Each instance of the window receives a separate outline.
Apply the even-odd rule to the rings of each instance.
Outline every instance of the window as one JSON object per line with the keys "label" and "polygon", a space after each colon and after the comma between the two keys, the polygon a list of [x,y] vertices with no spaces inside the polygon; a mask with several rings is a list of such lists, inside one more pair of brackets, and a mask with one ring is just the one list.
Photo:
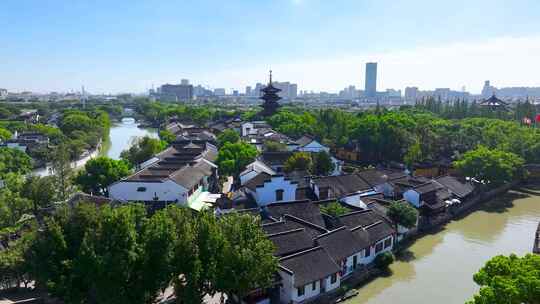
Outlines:
{"label": "window", "polygon": [[364,257],[369,257],[370,255],[370,250],[371,252],[370,248],[366,248],[364,251],[365,253]]}
{"label": "window", "polygon": [[353,258],[353,269],[356,269],[357,264],[358,260],[357,262],[358,259],[356,254]]}
{"label": "window", "polygon": [[331,279],[331,284],[332,284],[336,283],[337,279],[337,273],[333,273],[335,274],[332,274]]}
{"label": "window", "polygon": [[312,283],[312,289],[313,291],[316,290],[316,281]]}
{"label": "window", "polygon": [[283,199],[284,190],[280,189],[278,190],[276,190],[276,201],[282,201]]}
{"label": "window", "polygon": [[137,190],[137,192],[145,192],[146,191],[146,187],[138,187]]}
{"label": "window", "polygon": [[376,254],[383,250],[383,243],[382,242],[378,243],[375,247],[375,252]]}
{"label": "window", "polygon": [[299,287],[298,290],[298,295],[299,297],[304,295],[305,293],[305,287],[303,286],[301,287]]}
{"label": "window", "polygon": [[392,238],[389,238],[385,240],[384,243],[384,248],[387,248],[391,246],[392,244]]}

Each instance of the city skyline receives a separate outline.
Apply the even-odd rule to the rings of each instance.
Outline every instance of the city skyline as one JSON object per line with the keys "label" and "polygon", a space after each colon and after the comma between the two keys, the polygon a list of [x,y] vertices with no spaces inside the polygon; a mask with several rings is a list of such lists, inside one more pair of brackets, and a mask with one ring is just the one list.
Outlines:
{"label": "city skyline", "polygon": [[[273,68],[277,80],[298,83],[299,90],[335,92],[350,85],[364,87],[364,64],[372,61],[378,63],[377,87],[382,91],[391,88],[403,90],[409,85],[424,89],[447,88],[460,91],[464,85],[472,94],[480,94],[485,80],[491,80],[496,87],[523,86],[540,86],[535,73],[540,69],[540,61],[535,57],[540,51],[540,21],[534,15],[540,8],[538,1],[487,1],[440,3],[425,1],[341,1],[337,4],[311,0],[279,0],[256,3],[238,0],[229,2],[201,1],[189,4],[166,1],[157,3],[105,2],[86,3],[55,1],[46,4],[39,1],[8,1],[0,13],[0,23],[6,43],[0,51],[1,64],[0,87],[13,91],[29,91],[40,92],[77,90],[83,84],[92,93],[146,92],[153,84],[179,83],[182,78],[214,88],[240,89],[257,82],[265,83],[266,72]],[[486,20],[512,20],[504,23]]]}

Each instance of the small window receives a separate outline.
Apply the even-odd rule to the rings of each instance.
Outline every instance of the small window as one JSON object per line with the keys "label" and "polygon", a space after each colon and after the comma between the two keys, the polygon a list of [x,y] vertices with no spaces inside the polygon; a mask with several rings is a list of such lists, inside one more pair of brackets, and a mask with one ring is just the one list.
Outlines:
{"label": "small window", "polygon": [[137,190],[137,192],[145,192],[147,190],[146,187],[138,187]]}
{"label": "small window", "polygon": [[313,291],[316,290],[316,281],[312,283],[312,289]]}
{"label": "small window", "polygon": [[392,240],[393,239],[389,238],[385,240],[384,243],[384,248],[387,248],[391,246],[392,244]]}
{"label": "small window", "polygon": [[365,255],[363,256],[368,257],[370,256],[370,250],[371,252],[370,248],[366,248],[365,251],[364,249]]}
{"label": "small window", "polygon": [[276,201],[281,201],[283,200],[284,190],[280,189],[278,190],[276,190]]}
{"label": "small window", "polygon": [[336,283],[337,279],[337,273],[333,273],[335,274],[332,274],[331,279],[331,284],[332,284]]}
{"label": "small window", "polygon": [[383,243],[382,242],[378,243],[375,247],[375,252],[376,254],[383,250]]}
{"label": "small window", "polygon": [[356,254],[353,258],[353,269],[356,269],[357,264],[358,260],[358,258]]}
{"label": "small window", "polygon": [[299,297],[304,295],[305,293],[305,287],[303,286],[301,287],[299,287],[298,290],[298,295]]}

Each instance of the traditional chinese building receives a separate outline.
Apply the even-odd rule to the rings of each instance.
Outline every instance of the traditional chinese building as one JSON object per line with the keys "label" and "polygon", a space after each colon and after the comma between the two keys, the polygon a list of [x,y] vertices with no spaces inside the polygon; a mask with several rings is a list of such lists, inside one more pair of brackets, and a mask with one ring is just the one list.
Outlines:
{"label": "traditional chinese building", "polygon": [[493,110],[507,110],[508,105],[509,104],[505,102],[496,97],[494,93],[491,97],[481,102],[480,105],[484,107],[487,107]]}
{"label": "traditional chinese building", "polygon": [[272,79],[272,71],[270,71],[269,84],[265,88],[261,90],[264,94],[260,99],[264,100],[263,104],[260,106],[264,109],[257,114],[258,118],[265,119],[263,118],[268,117],[276,113],[281,105],[277,102],[282,98],[277,95],[282,90],[273,86]]}

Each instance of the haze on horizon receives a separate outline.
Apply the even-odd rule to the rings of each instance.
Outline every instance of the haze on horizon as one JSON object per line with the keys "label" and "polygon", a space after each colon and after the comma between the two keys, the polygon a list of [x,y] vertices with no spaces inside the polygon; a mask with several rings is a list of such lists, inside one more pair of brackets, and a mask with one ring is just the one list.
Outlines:
{"label": "haze on horizon", "polygon": [[540,55],[540,0],[524,0],[431,1],[425,0],[273,0],[257,1],[241,0],[219,1],[200,0],[174,1],[73,1],[5,0],[0,11],[0,25],[3,42],[0,51],[0,87],[13,91],[28,90],[38,92],[78,90],[82,84],[92,93],[143,92],[153,84],[178,83],[183,78],[211,87],[240,88],[267,80],[267,71],[272,67],[276,80],[298,82],[299,89],[334,92],[348,85],[364,86],[364,62],[376,60],[379,64],[378,89],[383,90],[387,88],[403,89],[407,86],[417,86],[423,89],[446,87],[459,90],[464,86],[472,93],[479,93],[484,80],[490,79],[495,86],[539,86]]}

